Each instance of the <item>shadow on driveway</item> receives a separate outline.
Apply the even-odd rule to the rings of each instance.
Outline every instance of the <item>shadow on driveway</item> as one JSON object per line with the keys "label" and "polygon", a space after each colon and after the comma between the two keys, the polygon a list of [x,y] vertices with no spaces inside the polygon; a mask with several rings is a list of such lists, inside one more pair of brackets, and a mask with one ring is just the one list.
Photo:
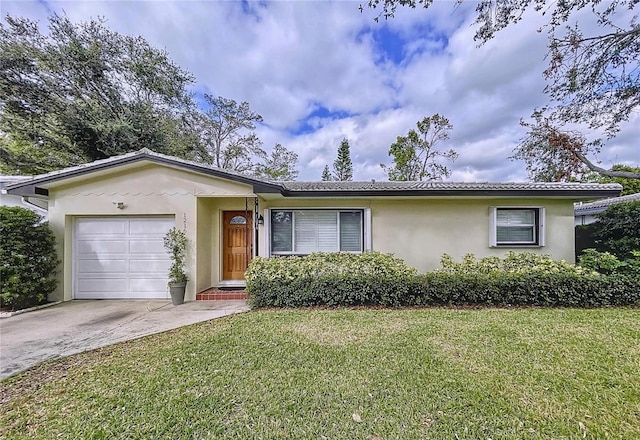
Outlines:
{"label": "shadow on driveway", "polygon": [[0,319],[0,380],[32,367],[44,361],[70,355],[212,319],[250,310],[245,301],[192,301],[175,307],[167,300],[75,300],[47,308]]}

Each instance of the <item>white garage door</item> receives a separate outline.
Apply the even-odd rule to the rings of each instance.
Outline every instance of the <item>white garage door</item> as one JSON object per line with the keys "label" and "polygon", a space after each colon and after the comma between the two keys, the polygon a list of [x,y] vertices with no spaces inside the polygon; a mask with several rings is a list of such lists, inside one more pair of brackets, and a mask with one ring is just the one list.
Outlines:
{"label": "white garage door", "polygon": [[75,220],[74,235],[74,299],[126,299],[149,298],[167,298],[167,272],[170,265],[170,259],[163,246],[163,236],[175,223],[173,217],[103,217],[101,218],[79,218]]}

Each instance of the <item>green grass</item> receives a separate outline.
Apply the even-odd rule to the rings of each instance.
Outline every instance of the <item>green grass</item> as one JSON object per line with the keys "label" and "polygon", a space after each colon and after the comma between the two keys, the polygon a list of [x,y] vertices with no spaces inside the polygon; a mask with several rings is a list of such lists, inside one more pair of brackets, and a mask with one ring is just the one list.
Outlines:
{"label": "green grass", "polygon": [[227,439],[415,439],[517,439],[640,438],[640,309],[496,309],[462,310],[443,309],[357,310],[267,310],[232,316],[49,363],[0,383],[0,437],[15,439],[27,438],[92,439],[214,438]]}

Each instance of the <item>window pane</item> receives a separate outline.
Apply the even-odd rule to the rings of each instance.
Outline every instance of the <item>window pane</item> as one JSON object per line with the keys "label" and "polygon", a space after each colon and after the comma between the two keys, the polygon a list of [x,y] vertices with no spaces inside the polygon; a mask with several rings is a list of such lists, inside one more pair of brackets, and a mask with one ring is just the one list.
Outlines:
{"label": "window pane", "polygon": [[292,212],[288,211],[271,211],[271,248],[272,252],[288,252],[292,251]]}
{"label": "window pane", "polygon": [[362,251],[362,222],[361,220],[362,212],[340,212],[340,251],[346,251],[357,252]]}
{"label": "window pane", "polygon": [[497,243],[506,242],[534,243],[534,227],[507,227],[497,226]]}
{"label": "window pane", "polygon": [[295,211],[295,251],[299,253],[310,253],[316,251],[336,251],[338,247],[337,242],[337,217],[335,211]]}
{"label": "window pane", "polygon": [[317,251],[334,252],[338,250],[337,213],[334,211],[319,211],[317,214]]}
{"label": "window pane", "polygon": [[497,212],[497,223],[500,225],[533,225],[535,220],[535,215],[533,210],[521,209],[499,209]]}

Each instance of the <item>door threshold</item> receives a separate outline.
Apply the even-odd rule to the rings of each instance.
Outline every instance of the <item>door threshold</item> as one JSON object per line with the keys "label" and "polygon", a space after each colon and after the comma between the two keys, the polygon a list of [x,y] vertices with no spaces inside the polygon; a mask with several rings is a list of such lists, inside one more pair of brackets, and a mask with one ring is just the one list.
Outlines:
{"label": "door threshold", "polygon": [[222,289],[235,288],[242,288],[242,289],[246,287],[246,281],[244,280],[223,280],[218,283],[218,288]]}

